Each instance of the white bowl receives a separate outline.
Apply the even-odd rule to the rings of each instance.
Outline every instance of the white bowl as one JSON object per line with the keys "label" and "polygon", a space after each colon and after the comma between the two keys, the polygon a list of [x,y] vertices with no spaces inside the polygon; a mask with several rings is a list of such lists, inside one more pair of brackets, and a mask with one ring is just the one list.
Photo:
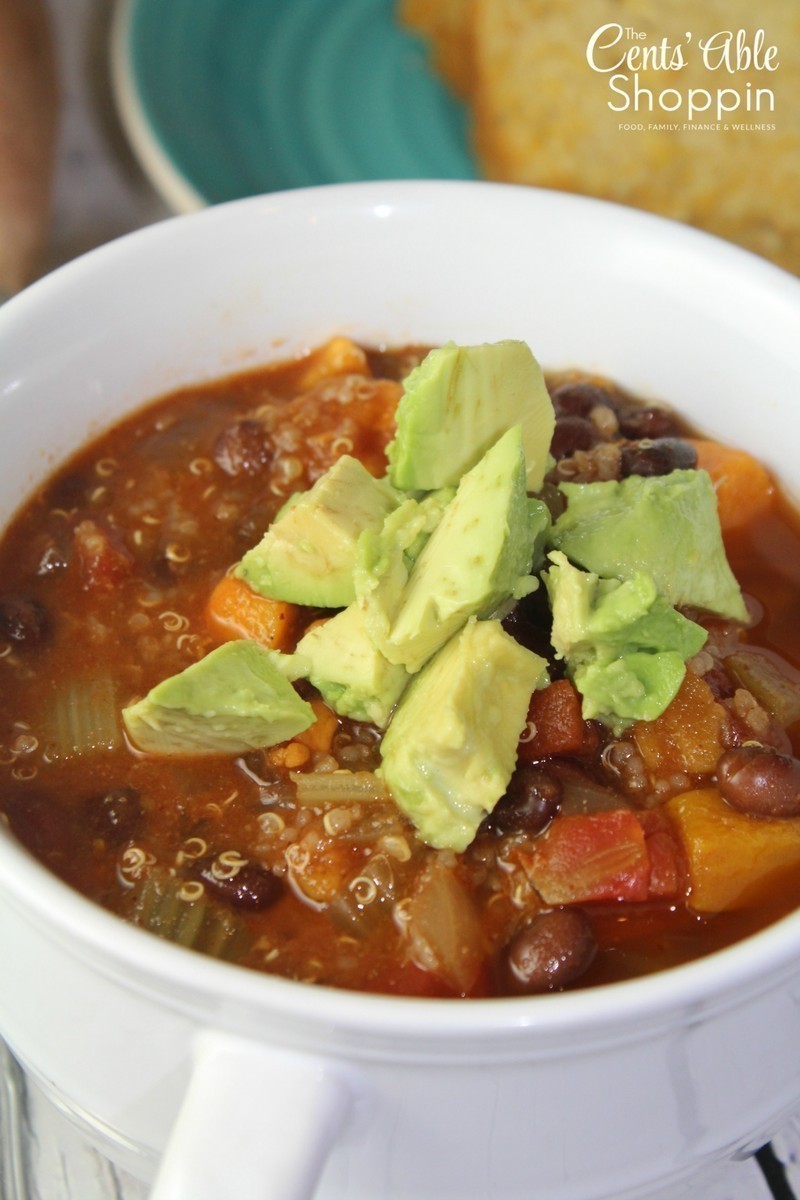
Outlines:
{"label": "white bowl", "polygon": [[[800,1102],[800,914],[698,963],[628,983],[565,995],[473,1002],[408,1000],[346,993],[260,976],[168,945],[96,908],[49,875],[0,828],[0,1029],[24,1064],[113,1157],[155,1183],[157,1200],[300,1200],[461,1200],[491,1196],[496,1200],[616,1200],[690,1175],[700,1164],[760,1146]],[[583,366],[612,376],[635,391],[672,402],[712,434],[749,448],[795,486],[800,435],[800,282],[738,249],[659,219],[586,199],[486,184],[388,183],[342,186],[252,199],[166,222],[101,249],[46,278],[0,310],[0,516],[4,520],[59,458],[129,409],[178,384],[222,374],[321,342],[334,332],[391,344],[524,338],[546,367]]]}

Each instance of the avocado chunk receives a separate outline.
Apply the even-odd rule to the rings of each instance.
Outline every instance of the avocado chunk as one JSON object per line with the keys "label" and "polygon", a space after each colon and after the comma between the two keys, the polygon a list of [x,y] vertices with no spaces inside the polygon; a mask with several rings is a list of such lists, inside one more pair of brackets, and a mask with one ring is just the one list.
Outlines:
{"label": "avocado chunk", "polygon": [[375,564],[376,579],[389,575],[396,569],[400,571],[404,583],[427,542],[456,493],[455,488],[443,488],[418,498],[409,496],[386,518],[380,531],[367,530],[361,535],[357,549],[355,573],[355,590],[359,595],[359,578],[367,590],[372,590],[373,581],[369,581],[364,574],[365,560]]}
{"label": "avocado chunk", "polygon": [[746,606],[725,554],[713,484],[704,470],[677,470],[662,476],[631,476],[620,481],[559,485],[569,504],[552,529],[551,542],[575,564],[602,577],[630,579],[639,571],[651,576],[657,587],[672,605],[691,606],[741,621],[748,619]]}
{"label": "avocado chunk", "polygon": [[404,559],[410,569],[416,561],[429,538],[439,523],[447,507],[456,495],[456,487],[443,487],[421,496],[417,499],[410,498],[400,505],[398,509],[387,517],[381,532],[383,537],[396,536],[403,549]]}
{"label": "avocado chunk", "polygon": [[243,556],[234,573],[247,581],[255,591],[273,598],[309,606],[338,608],[347,606],[355,597],[352,575],[355,562],[358,537],[364,529],[380,529],[385,518],[399,503],[398,495],[387,481],[374,478],[357,459],[345,454],[305,493],[292,503],[285,505],[260,542]]}
{"label": "avocado chunk", "polygon": [[412,681],[397,708],[382,743],[382,762],[379,771],[400,808],[411,818],[423,840],[435,847],[462,851],[472,841],[480,823],[505,792],[515,766],[519,736],[525,726],[531,693],[547,679],[547,661],[518,644],[494,618],[482,621],[472,618],[426,665]]}
{"label": "avocado chunk", "polygon": [[554,411],[541,368],[525,342],[507,340],[473,346],[458,346],[452,342],[430,352],[404,381],[404,392],[397,409],[397,436],[388,448],[390,481],[399,489],[427,491],[457,483],[508,428],[521,424],[526,463],[527,489],[535,492],[542,486],[555,422]]}
{"label": "avocado chunk", "polygon": [[297,644],[297,656],[309,664],[305,674],[334,711],[355,720],[371,722],[381,728],[385,727],[395,706],[408,682],[409,676],[404,667],[390,663],[377,648],[366,633],[362,611],[354,604],[312,627]]}
{"label": "avocado chunk", "polygon": [[414,673],[473,615],[490,617],[502,601],[528,593],[537,585],[530,575],[537,528],[548,520],[545,505],[532,506],[526,494],[524,459],[520,426],[508,430],[461,481],[455,495],[410,569],[390,537],[363,535],[355,578],[359,606],[363,609],[367,632],[386,658]]}
{"label": "avocado chunk", "polygon": [[447,506],[456,494],[455,489],[445,488],[428,494],[419,500],[409,497],[387,517],[380,532],[365,530],[359,539],[354,579],[357,602],[365,617],[365,623],[379,640],[388,630],[389,614],[399,607],[401,594],[406,585],[413,566],[440,520]]}
{"label": "avocado chunk", "polygon": [[123,710],[123,720],[130,738],[139,749],[152,754],[185,756],[240,753],[282,742],[309,728],[315,719],[312,707],[301,698],[275,660],[276,654],[249,640],[236,640],[221,645],[180,673],[159,683],[142,699]]}
{"label": "avocado chunk", "polygon": [[638,572],[626,580],[602,578],[574,567],[560,551],[550,552],[551,567],[543,576],[552,608],[552,643],[558,657],[566,660],[569,674],[582,696],[582,712],[585,719],[598,719],[618,732],[634,719],[652,720],[661,714],[676,694],[685,675],[685,661],[700,650],[708,637],[704,629],[678,612],[658,590],[651,576]]}

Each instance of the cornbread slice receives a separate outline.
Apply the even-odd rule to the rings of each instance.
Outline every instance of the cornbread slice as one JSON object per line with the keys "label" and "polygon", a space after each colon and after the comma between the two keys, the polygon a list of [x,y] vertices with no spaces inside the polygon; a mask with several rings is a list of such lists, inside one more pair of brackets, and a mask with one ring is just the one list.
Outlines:
{"label": "cornbread slice", "polygon": [[[470,15],[472,31],[474,138],[482,173],[489,178],[599,196],[682,220],[737,243],[800,274],[800,7],[781,0],[763,0],[756,13],[749,0],[707,0],[702,7],[686,0],[660,6],[643,0],[574,0],[556,5],[549,0],[474,0]],[[587,59],[587,46],[595,31],[604,26],[620,26],[619,44],[596,55],[606,69],[635,47],[667,43],[684,48],[685,65],[679,69],[652,66],[638,71],[638,85],[653,94],[653,111],[644,92],[633,108],[634,71],[624,62],[615,69],[593,70]],[[735,70],[709,69],[698,50],[698,40],[721,31],[741,32],[750,48],[760,28],[777,51],[777,69],[740,68],[733,51]],[[743,102],[737,111],[716,115],[717,89],[737,91]],[[690,87],[711,94],[711,108],[688,115],[685,100]],[[765,89],[774,93],[774,109],[770,109]],[[754,110],[759,89],[762,109]],[[681,95],[681,108],[670,111]]]}
{"label": "cornbread slice", "polygon": [[398,13],[399,21],[429,44],[434,68],[458,96],[465,96],[469,93],[474,73],[472,61],[472,0],[399,0]]}

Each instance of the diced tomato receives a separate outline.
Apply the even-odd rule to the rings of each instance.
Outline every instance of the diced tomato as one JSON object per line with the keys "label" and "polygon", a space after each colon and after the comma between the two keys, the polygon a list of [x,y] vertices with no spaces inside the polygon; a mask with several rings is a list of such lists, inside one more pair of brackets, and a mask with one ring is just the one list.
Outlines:
{"label": "diced tomato", "polygon": [[636,815],[628,809],[617,809],[585,815],[559,815],[537,842],[531,869],[532,882],[547,904],[558,904],[609,901],[645,901],[649,894],[651,868],[644,830]]}
{"label": "diced tomato", "polygon": [[532,737],[523,736],[518,748],[519,761],[530,762],[553,756],[578,756],[592,753],[597,749],[598,736],[593,726],[582,718],[581,698],[573,684],[568,680],[562,678],[533,693],[528,710],[528,724],[535,731]]}
{"label": "diced tomato", "polygon": [[684,858],[679,842],[670,823],[658,809],[637,814],[645,833],[646,845],[650,860],[649,898],[674,898],[685,893],[686,888],[686,870]]}
{"label": "diced tomato", "polygon": [[85,588],[112,591],[133,573],[133,559],[127,551],[112,535],[108,530],[92,520],[87,519],[80,522],[73,531],[78,561]]}

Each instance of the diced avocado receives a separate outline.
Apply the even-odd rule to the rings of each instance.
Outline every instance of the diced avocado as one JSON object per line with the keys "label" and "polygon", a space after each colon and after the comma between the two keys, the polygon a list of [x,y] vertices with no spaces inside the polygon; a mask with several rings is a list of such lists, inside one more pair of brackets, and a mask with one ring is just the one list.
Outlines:
{"label": "diced avocado", "polygon": [[538,498],[528,497],[529,521],[533,536],[532,551],[532,572],[538,573],[544,564],[546,552],[552,527],[552,516],[546,504]]}
{"label": "diced avocado", "polygon": [[409,490],[430,490],[447,485],[456,485],[505,431],[517,423],[522,427],[528,491],[536,491],[542,486],[555,420],[553,407],[540,366],[524,341],[507,340],[473,346],[458,346],[452,342],[430,352],[404,382],[404,392],[397,409],[397,436],[388,448],[390,481],[397,487]]}
{"label": "diced avocado", "polygon": [[308,662],[307,677],[337,714],[361,721],[368,721],[384,728],[410,677],[404,667],[390,663],[375,646],[367,635],[361,610],[354,604],[311,628],[299,642],[296,653]]}
{"label": "diced avocado", "polygon": [[284,517],[295,505],[308,495],[308,491],[298,491],[290,494],[278,510],[273,519],[273,524]]}
{"label": "diced avocado", "polygon": [[748,614],[737,582],[728,564],[723,544],[714,489],[708,473],[702,470],[677,470],[662,476],[631,476],[620,481],[559,485],[569,504],[555,523],[551,536],[552,544],[578,565],[605,578],[630,579],[637,571],[650,575],[672,605],[695,607],[745,622]]}
{"label": "diced avocado", "polygon": [[236,640],[221,645],[180,673],[159,683],[146,696],[123,711],[124,723],[133,743],[144,752],[163,755],[185,755],[234,754],[279,743],[309,728],[314,720],[313,708],[299,696],[286,676],[275,664],[275,654],[248,640]]}
{"label": "diced avocado", "polygon": [[455,489],[445,487],[418,499],[409,497],[387,517],[380,532],[365,530],[359,540],[354,580],[357,602],[374,637],[385,637],[389,627],[389,615],[399,607],[400,598],[414,564],[455,494]]}
{"label": "diced avocado", "polygon": [[356,559],[355,573],[363,572],[363,557],[373,560],[378,556],[386,556],[386,566],[390,558],[403,566],[405,579],[456,493],[455,488],[442,488],[418,498],[408,497],[388,515],[379,531],[365,530],[360,539]]}
{"label": "diced avocado", "polygon": [[653,720],[662,713],[678,691],[685,675],[685,661],[700,650],[708,636],[704,629],[678,612],[658,590],[652,577],[637,571],[629,580],[604,579],[574,567],[560,551],[550,553],[551,567],[543,576],[552,607],[552,643],[558,657],[566,660],[569,674],[583,698],[582,707],[584,719],[599,719],[618,731],[634,719]]}
{"label": "diced avocado", "polygon": [[677,651],[646,652],[630,650],[606,663],[599,659],[576,667],[572,673],[573,681],[583,697],[582,714],[586,720],[596,719],[609,726],[618,735],[634,720],[653,720],[662,713],[678,692],[685,674],[685,661]]}
{"label": "diced avocado", "polygon": [[502,436],[473,469],[462,478],[456,494],[411,569],[389,538],[365,536],[360,544],[355,588],[369,635],[389,661],[402,664],[414,674],[472,615],[490,617],[501,601],[526,594],[536,585],[529,575],[538,523],[546,521],[544,510],[530,506],[526,493],[521,431],[517,425]]}
{"label": "diced avocado", "polygon": [[[409,498],[388,516],[380,533],[365,531],[359,542],[355,581],[358,602],[364,611],[373,638],[382,643],[389,635],[391,614],[398,613],[412,568],[441,517],[447,504],[455,495],[455,489],[440,489],[418,501]],[[532,568],[537,571],[542,564],[551,521],[549,510],[542,501],[528,497],[528,515],[532,547]],[[534,584],[529,588],[526,582],[520,591],[533,590]]]}
{"label": "diced avocado", "polygon": [[398,805],[412,819],[422,839],[435,847],[462,851],[472,840],[481,821],[505,792],[516,763],[518,739],[525,725],[531,693],[546,680],[547,662],[516,642],[497,621],[472,619],[439,651],[411,682],[396,710],[382,743],[382,763],[379,770]]}
{"label": "diced avocado", "polygon": [[[411,510],[411,501],[407,501],[399,507],[406,510],[403,520],[397,522],[397,537],[402,541],[404,556],[410,568],[419,556],[427,541],[439,523],[446,509],[455,496],[456,488],[450,486],[437,489],[413,501],[414,506]],[[386,537],[391,535],[393,519],[400,510],[397,510],[387,518],[381,534]]]}
{"label": "diced avocado", "polygon": [[356,458],[346,455],[338,459],[320,479],[294,503],[285,506],[259,543],[245,555],[235,569],[235,574],[246,580],[254,590],[273,598],[310,606],[339,608],[348,605],[355,598],[352,577],[358,538],[364,529],[380,529],[386,516],[399,502],[397,494],[387,481],[375,479]]}

